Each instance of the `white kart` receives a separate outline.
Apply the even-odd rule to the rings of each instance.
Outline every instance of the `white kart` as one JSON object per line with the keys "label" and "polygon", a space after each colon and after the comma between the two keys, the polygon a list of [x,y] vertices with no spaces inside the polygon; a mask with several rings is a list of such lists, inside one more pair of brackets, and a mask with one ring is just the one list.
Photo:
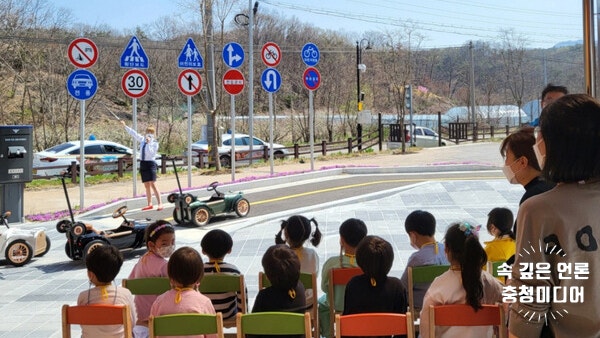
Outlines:
{"label": "white kart", "polygon": [[0,258],[4,258],[17,267],[25,265],[35,256],[37,257],[42,256],[50,250],[50,239],[46,236],[44,228],[25,229],[9,228],[7,218],[11,216],[11,211],[5,211],[0,217]]}

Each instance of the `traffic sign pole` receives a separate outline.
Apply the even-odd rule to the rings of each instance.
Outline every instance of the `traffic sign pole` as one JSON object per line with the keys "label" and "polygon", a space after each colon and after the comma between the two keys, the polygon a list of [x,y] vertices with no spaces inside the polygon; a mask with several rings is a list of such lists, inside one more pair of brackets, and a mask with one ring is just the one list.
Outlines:
{"label": "traffic sign pole", "polygon": [[230,103],[231,127],[231,140],[233,140],[231,143],[231,152],[230,156],[231,160],[231,176],[232,182],[235,182],[236,155],[235,146],[235,130],[236,126],[235,121],[236,118],[235,113],[235,95],[231,94],[233,95],[230,95]]}

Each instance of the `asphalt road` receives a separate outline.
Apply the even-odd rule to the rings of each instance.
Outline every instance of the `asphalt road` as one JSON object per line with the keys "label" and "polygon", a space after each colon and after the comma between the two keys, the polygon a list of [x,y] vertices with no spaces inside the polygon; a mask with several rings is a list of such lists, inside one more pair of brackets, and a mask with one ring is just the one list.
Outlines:
{"label": "asphalt road", "polygon": [[[500,170],[483,170],[477,171],[414,173],[374,174],[362,175],[339,175],[324,179],[305,180],[294,184],[288,184],[244,191],[246,197],[250,202],[252,208],[248,217],[260,216],[298,208],[315,207],[326,203],[353,198],[374,193],[380,194],[387,191],[391,194],[399,188],[405,186],[428,181],[436,181],[480,179],[496,179],[504,177]],[[154,211],[150,216],[154,219],[166,219],[172,221],[173,211],[173,205],[165,202],[165,209],[161,211]],[[234,214],[230,216],[219,216],[212,219],[209,225],[214,225],[218,222],[234,221],[238,217]],[[149,216],[148,212],[142,212],[138,210],[127,212],[127,218],[142,219]],[[203,199],[202,194],[197,197]],[[211,193],[206,192],[206,197]]]}

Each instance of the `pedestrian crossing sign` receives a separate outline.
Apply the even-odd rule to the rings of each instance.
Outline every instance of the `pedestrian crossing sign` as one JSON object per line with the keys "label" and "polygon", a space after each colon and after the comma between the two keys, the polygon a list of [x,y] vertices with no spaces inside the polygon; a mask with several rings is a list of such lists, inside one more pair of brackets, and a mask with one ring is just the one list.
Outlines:
{"label": "pedestrian crossing sign", "polygon": [[120,61],[120,68],[134,68],[145,69],[149,68],[149,61],[147,56],[140,42],[136,36],[132,36],[131,40],[129,42],[125,48],[121,56]]}
{"label": "pedestrian crossing sign", "polygon": [[183,69],[192,68],[203,68],[203,59],[192,38],[188,38],[188,39],[181,52],[178,59],[178,68],[185,68]]}

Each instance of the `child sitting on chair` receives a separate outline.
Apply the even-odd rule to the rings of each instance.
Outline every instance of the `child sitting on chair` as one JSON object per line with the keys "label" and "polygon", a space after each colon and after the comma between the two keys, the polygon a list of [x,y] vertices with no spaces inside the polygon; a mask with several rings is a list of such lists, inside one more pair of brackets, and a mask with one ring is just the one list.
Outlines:
{"label": "child sitting on chair", "polygon": [[[239,275],[242,274],[235,265],[224,262],[224,257],[232,251],[233,241],[231,237],[227,232],[220,229],[214,229],[205,234],[201,241],[202,253],[208,256],[209,261],[204,264],[204,274],[219,274],[217,273]],[[208,293],[204,294],[212,301],[214,307],[217,312],[222,312],[224,319],[234,318],[237,312],[241,312],[242,306],[241,296],[235,292],[228,292],[224,293]]]}
{"label": "child sitting on chair", "polygon": [[[200,255],[195,249],[188,247],[181,247],[174,252],[169,259],[168,264],[168,274],[172,289],[159,296],[153,304],[150,311],[150,316],[157,316],[169,314],[186,313],[215,314],[215,310],[209,298],[198,291],[198,287],[204,274],[203,263]],[[216,337],[216,335],[207,335],[204,337]]]}
{"label": "child sitting on chair", "polygon": [[491,241],[484,242],[485,246],[484,249],[487,255],[487,260],[491,262],[501,261],[505,261],[514,256],[516,249],[515,235],[512,230],[514,219],[513,215],[510,209],[504,208],[494,208],[488,213],[487,228],[488,232],[495,238]]}
{"label": "child sitting on chair", "polygon": [[396,313],[404,314],[407,310],[407,304],[405,290],[398,278],[394,277],[389,277],[388,274],[393,264],[394,256],[394,251],[390,243],[382,238],[377,236],[366,236],[359,244],[356,249],[356,258],[358,266],[362,269],[363,274],[353,277],[346,286],[344,302],[344,315],[350,314],[379,312]]}
{"label": "child sitting on chair", "polygon": [[300,273],[300,261],[294,251],[285,245],[275,245],[268,248],[262,259],[262,266],[271,284],[272,285],[259,291],[256,297],[252,312],[264,312],[275,311],[305,313],[306,309],[306,303],[304,285],[299,281]]}
{"label": "child sitting on chair", "polygon": [[450,270],[437,277],[432,283],[425,295],[420,316],[420,332],[422,338],[435,337],[490,337],[492,333],[492,328],[485,326],[461,327],[444,327],[436,328],[436,332],[429,332],[429,305],[458,304],[467,304],[477,310],[484,304],[494,304],[502,301],[502,284],[491,275],[482,269],[487,260],[486,254],[479,241],[478,234],[479,227],[466,222],[451,224],[444,237],[446,254],[451,266]]}
{"label": "child sitting on chair", "polygon": [[[171,255],[175,248],[175,231],[172,225],[168,221],[162,220],[158,220],[147,227],[144,235],[148,251],[141,257],[132,270],[128,278],[130,279],[152,277],[167,277],[167,260]],[[148,337],[149,333],[148,328],[148,319],[151,307],[158,295],[135,295],[135,302],[138,319],[134,331],[135,338],[143,338]]]}
{"label": "child sitting on chair", "polygon": [[[77,305],[103,304],[119,304],[128,305],[130,309],[132,323],[136,323],[136,313],[134,303],[134,297],[128,289],[115,285],[114,281],[123,263],[123,257],[116,247],[109,245],[105,245],[97,248],[88,254],[85,260],[90,285],[95,285],[87,290],[80,293],[77,301]],[[82,325],[82,337],[125,337],[122,325]]]}
{"label": "child sitting on chair", "polygon": [[[340,255],[329,258],[324,264],[322,270],[322,275],[321,288],[324,293],[318,300],[319,327],[321,336],[329,337],[331,331],[330,315],[329,317],[330,305],[328,304],[329,280],[329,273],[331,269],[338,268],[344,268],[357,267],[355,254],[357,245],[367,234],[367,228],[365,224],[361,219],[351,218],[344,221],[339,228],[340,240]],[[335,293],[335,308],[341,311],[344,307],[343,301],[345,286],[336,286],[337,289]]]}
{"label": "child sitting on chair", "polygon": [[[431,265],[447,265],[449,264],[444,251],[444,244],[435,240],[436,223],[436,219],[431,213],[421,210],[415,210],[409,214],[405,220],[405,230],[409,237],[410,243],[413,248],[417,250],[409,258],[407,262],[406,268],[401,277],[401,281],[404,288],[408,291],[408,267],[424,266]],[[424,296],[430,284],[431,283],[420,283],[412,287],[416,314],[421,310]]]}

